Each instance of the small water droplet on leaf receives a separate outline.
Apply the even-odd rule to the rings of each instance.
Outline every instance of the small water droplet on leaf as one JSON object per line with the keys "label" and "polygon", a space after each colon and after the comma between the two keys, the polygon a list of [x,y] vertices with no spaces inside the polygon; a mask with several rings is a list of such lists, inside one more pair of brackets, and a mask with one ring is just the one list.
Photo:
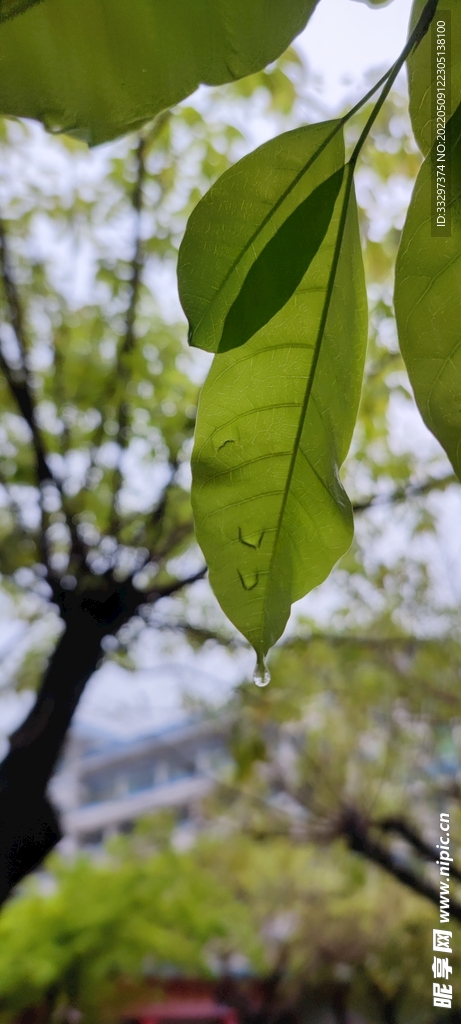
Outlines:
{"label": "small water droplet on leaf", "polygon": [[258,657],[258,659],[253,676],[253,680],[255,684],[259,687],[265,687],[270,683],[271,679],[270,673],[266,666],[265,662],[263,658]]}

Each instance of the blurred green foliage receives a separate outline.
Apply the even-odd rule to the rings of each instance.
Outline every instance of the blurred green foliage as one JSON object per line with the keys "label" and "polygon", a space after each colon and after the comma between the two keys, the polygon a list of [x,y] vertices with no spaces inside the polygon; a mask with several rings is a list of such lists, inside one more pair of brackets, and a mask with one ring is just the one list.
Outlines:
{"label": "blurred green foliage", "polygon": [[100,863],[81,858],[66,865],[54,857],[41,881],[30,881],[23,895],[8,904],[0,921],[0,1019],[6,1022],[28,1007],[45,1013],[45,1019],[65,1019],[71,1009],[83,1012],[86,1021],[117,1020],[123,1007],[142,998],[149,1000],[163,978],[177,974],[218,980],[235,971],[278,980],[271,999],[276,1021],[289,1009],[300,1022],[309,1009],[320,1013],[335,1006],[339,994],[347,1007],[362,1012],[366,1021],[430,1021],[427,993],[430,988],[428,937],[437,921],[431,909],[373,868],[368,868],[337,842],[326,854],[309,844],[294,845],[281,837],[258,843],[242,835],[202,838],[189,852],[178,852],[159,839],[155,820],[142,825],[132,837],[113,840]]}
{"label": "blurred green foliage", "polygon": [[54,1010],[62,1003],[83,1010],[93,1019],[98,1019],[98,1011],[113,999],[120,1003],[120,980],[140,980],[155,968],[160,974],[172,969],[195,975],[208,975],[206,951],[231,933],[242,949],[248,948],[257,959],[257,943],[250,929],[246,910],[234,901],[228,888],[203,870],[192,854],[176,854],[171,847],[143,860],[121,849],[108,862],[98,865],[82,858],[67,866],[54,860],[47,881],[52,890],[44,896],[33,882],[26,897],[14,901],[6,908],[0,922],[1,944],[4,955],[0,968],[0,1003],[6,1020],[11,1020],[11,1014],[49,998]]}

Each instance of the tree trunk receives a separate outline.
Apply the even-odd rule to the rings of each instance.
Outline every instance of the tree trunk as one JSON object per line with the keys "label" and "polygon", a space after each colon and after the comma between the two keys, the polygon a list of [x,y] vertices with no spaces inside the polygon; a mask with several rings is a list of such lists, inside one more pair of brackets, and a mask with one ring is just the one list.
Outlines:
{"label": "tree trunk", "polygon": [[332,997],[332,1010],[336,1024],[347,1024],[348,1018],[348,1000],[350,985],[347,983],[339,983],[335,985]]}
{"label": "tree trunk", "polygon": [[46,788],[55,767],[72,717],[88,680],[97,667],[101,653],[101,640],[128,620],[142,601],[142,595],[128,582],[117,585],[107,582],[106,586],[79,595],[66,593],[63,598],[62,614],[66,627],[48,666],[34,706],[23,723],[10,737],[10,749],[0,767],[0,819],[2,823],[2,839],[0,851],[0,905],[5,901],[15,885],[41,862],[62,836],[57,815],[46,794]]}
{"label": "tree trunk", "polygon": [[390,999],[384,1000],[382,1009],[383,1011],[383,1024],[398,1024],[398,1018],[397,1014],[399,999],[397,998]]}

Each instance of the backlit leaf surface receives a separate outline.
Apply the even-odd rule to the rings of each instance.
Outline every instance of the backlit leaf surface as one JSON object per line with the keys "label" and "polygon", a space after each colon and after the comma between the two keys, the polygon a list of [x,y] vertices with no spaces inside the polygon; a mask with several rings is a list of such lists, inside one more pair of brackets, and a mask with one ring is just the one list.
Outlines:
{"label": "backlit leaf surface", "polygon": [[41,0],[0,0],[0,23],[26,11],[29,7]]}
{"label": "backlit leaf surface", "polygon": [[[42,0],[23,14],[0,25],[0,109],[1,113],[41,119],[49,129],[70,132],[94,144],[134,129],[193,92],[200,83],[219,84],[237,79],[260,69],[280,55],[306,23],[318,0],[250,0],[133,0]],[[5,10],[15,6],[11,0]]]}
{"label": "backlit leaf surface", "polygon": [[[449,45],[449,52],[441,50],[441,54],[446,53],[446,86],[444,90],[449,102],[451,96],[451,107],[446,114],[449,119],[461,101],[461,13],[459,0],[440,0],[431,26],[419,44],[413,51],[408,60],[410,103],[410,112],[414,134],[417,142],[424,155],[428,154],[435,140],[434,94],[433,87],[436,83],[436,67],[434,61],[434,30],[447,12],[450,16],[451,39],[447,41]],[[428,0],[414,0],[409,31],[414,29]]]}
{"label": "backlit leaf surface", "polygon": [[[324,330],[319,332],[345,189],[343,183],[323,239],[313,255],[309,234],[318,237],[317,217],[325,219],[324,209],[310,207],[311,223],[305,225],[306,270],[287,302],[244,344],[216,355],[201,395],[193,460],[193,502],[198,539],[209,565],[211,584],[226,614],[249,640],[260,658],[283,632],[292,603],[322,581],[352,541],[352,510],[338,475],[350,443],[359,401],[367,328],[364,279],[354,194],[350,199],[335,282]],[[268,211],[268,196],[280,196],[332,131],[333,122],[293,131],[265,145],[253,165],[250,157],[240,163],[240,176],[225,172],[230,194],[220,191],[221,200],[232,221],[226,249],[229,267],[235,262],[235,238],[241,241],[260,204]],[[343,170],[344,154],[342,135],[338,133],[308,170],[297,198],[300,203]],[[196,260],[210,264],[209,239],[205,230],[200,248],[197,235]],[[267,174],[252,175],[253,167],[260,169],[267,154]],[[211,226],[211,254],[216,251],[213,231]],[[256,261],[261,248],[258,242],[252,255]],[[261,296],[255,293],[255,303],[261,308]],[[236,299],[235,288],[227,307]],[[220,325],[226,318],[220,308]],[[278,267],[271,268],[275,280]]]}
{"label": "backlit leaf surface", "polygon": [[457,474],[461,477],[461,106],[459,106],[449,126],[451,176],[451,236],[433,238],[431,230],[431,186],[434,170],[430,154],[419,171],[402,238],[396,268],[395,304],[400,345],[418,406],[426,424],[444,447]]}
{"label": "backlit leaf surface", "polygon": [[[343,162],[336,167],[331,162],[342,146],[339,136],[329,141],[338,126],[338,122],[326,122],[280,135],[248,155],[223,174],[198,205],[190,217],[179,255],[178,276],[180,297],[190,325],[189,337],[192,345],[214,352],[227,351],[244,343],[282,308],[294,292],[325,237],[343,177]],[[316,158],[317,150],[323,148],[322,153]]]}

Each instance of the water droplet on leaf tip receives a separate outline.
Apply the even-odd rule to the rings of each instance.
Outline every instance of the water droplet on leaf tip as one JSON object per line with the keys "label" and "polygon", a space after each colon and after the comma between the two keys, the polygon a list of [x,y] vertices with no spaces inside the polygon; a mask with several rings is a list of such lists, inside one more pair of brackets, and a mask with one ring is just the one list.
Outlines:
{"label": "water droplet on leaf tip", "polygon": [[255,684],[259,687],[265,687],[270,683],[271,679],[270,673],[265,664],[264,659],[258,659],[258,660],[253,676],[253,680]]}

